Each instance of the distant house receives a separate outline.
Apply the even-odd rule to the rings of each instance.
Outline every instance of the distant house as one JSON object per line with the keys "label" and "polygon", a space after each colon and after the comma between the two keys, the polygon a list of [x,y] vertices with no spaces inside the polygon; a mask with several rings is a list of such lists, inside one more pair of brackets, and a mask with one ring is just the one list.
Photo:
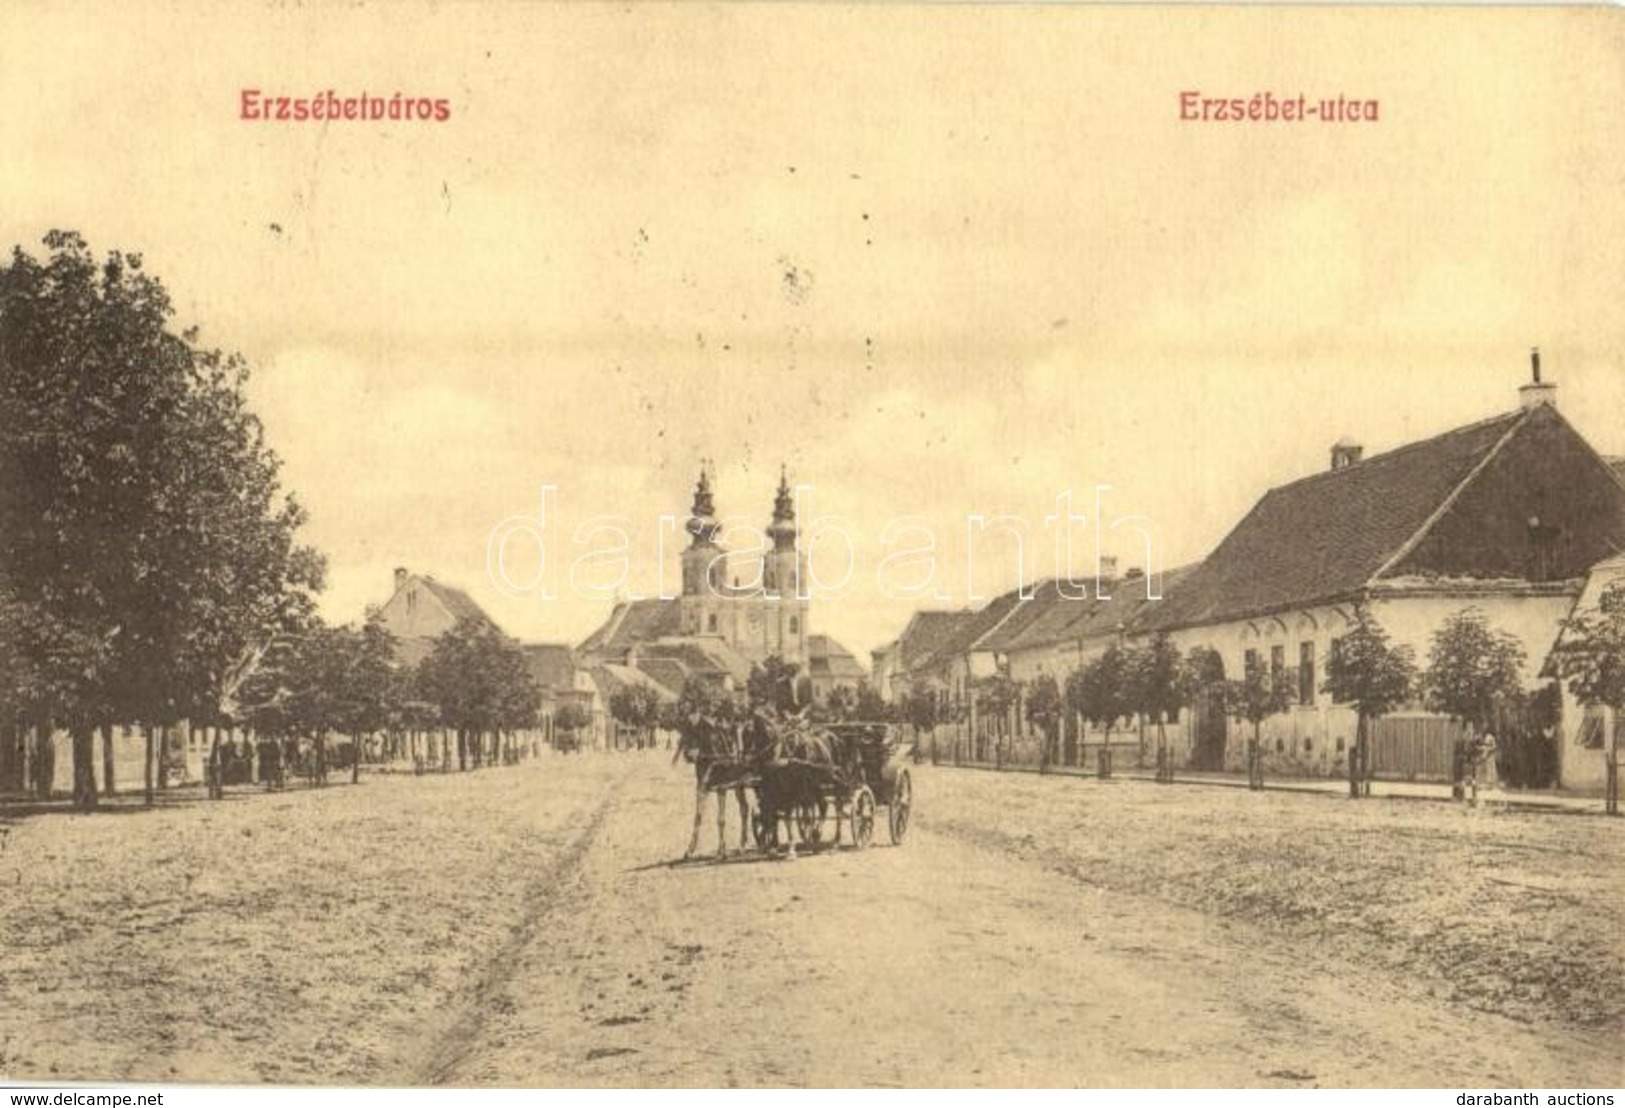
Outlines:
{"label": "distant house", "polygon": [[397,640],[399,656],[405,664],[414,665],[430,652],[434,638],[455,627],[460,620],[471,620],[497,626],[487,613],[462,589],[439,581],[429,575],[414,573],[405,568],[395,568],[391,596],[377,611],[384,625]]}
{"label": "distant house", "polygon": [[656,702],[663,706],[675,703],[678,699],[678,694],[642,670],[633,666],[616,664],[602,664],[592,667],[590,678],[597,689],[599,700],[605,707],[608,745],[618,750],[638,746],[657,735],[640,733],[613,716],[613,701],[618,694],[633,689],[644,689],[654,696]]}
{"label": "distant house", "polygon": [[573,649],[568,644],[528,643],[521,647],[539,694],[542,730],[550,743],[554,740],[555,720],[559,709],[567,704],[577,705],[586,712],[590,721],[585,745],[602,746],[608,733],[607,703],[588,670],[579,664]]}
{"label": "distant house", "polygon": [[[1107,572],[1108,600],[1078,599],[1043,581],[1026,598],[1007,593],[976,612],[920,612],[897,640],[878,651],[893,698],[921,681],[953,692],[988,672],[1003,672],[1024,683],[1047,671],[1060,679],[1117,640],[1141,645],[1160,631],[1185,653],[1198,646],[1215,650],[1229,678],[1240,678],[1249,662],[1296,675],[1296,705],[1264,724],[1265,757],[1281,772],[1333,773],[1343,767],[1355,733],[1355,713],[1321,692],[1328,661],[1363,606],[1424,665],[1433,634],[1450,616],[1472,606],[1524,646],[1526,688],[1541,687],[1543,670],[1564,618],[1621,571],[1619,556],[1625,549],[1625,459],[1604,460],[1557,411],[1554,386],[1536,375],[1511,412],[1369,457],[1351,440],[1332,446],[1329,469],[1269,490],[1200,565],[1161,572],[1148,600],[1144,580]],[[1414,707],[1379,723],[1373,750],[1379,774],[1426,777],[1447,774],[1456,725]],[[1233,722],[1199,705],[1172,728],[1177,756],[1187,765],[1236,767],[1241,744],[1228,741]],[[1603,776],[1597,728],[1618,725],[1567,706],[1561,729],[1559,773],[1563,785],[1590,786]]]}
{"label": "distant house", "polygon": [[[1288,714],[1268,723],[1267,753],[1312,770],[1334,770],[1354,737],[1355,714],[1320,691],[1327,660],[1354,620],[1356,606],[1365,605],[1397,644],[1410,646],[1424,663],[1434,631],[1450,616],[1472,606],[1522,644],[1528,658],[1524,681],[1534,688],[1561,623],[1573,608],[1593,567],[1625,548],[1625,489],[1613,470],[1556,410],[1554,385],[1536,382],[1522,388],[1519,410],[1367,458],[1348,442],[1334,447],[1329,470],[1269,491],[1194,572],[1133,622],[1137,633],[1165,630],[1184,648],[1202,645],[1216,649],[1231,677],[1242,674],[1249,657],[1270,668],[1296,670],[1299,702]],[[1188,741],[1198,761],[1234,763],[1237,754],[1216,731]],[[1393,742],[1376,743],[1377,772],[1422,773]],[[1431,731],[1439,747],[1453,730],[1439,720],[1430,729],[1414,722],[1412,732]],[[1571,759],[1560,770],[1565,781],[1578,779]]]}
{"label": "distant house", "polygon": [[827,635],[816,634],[808,636],[808,657],[806,669],[814,702],[823,703],[836,688],[845,688],[854,692],[868,679],[868,672],[847,649]]}

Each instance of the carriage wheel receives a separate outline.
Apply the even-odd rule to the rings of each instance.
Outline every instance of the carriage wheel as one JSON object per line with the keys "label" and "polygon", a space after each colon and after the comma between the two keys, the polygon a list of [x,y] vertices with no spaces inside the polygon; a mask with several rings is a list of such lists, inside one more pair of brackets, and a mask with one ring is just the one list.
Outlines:
{"label": "carriage wheel", "polygon": [[905,769],[900,772],[894,785],[889,810],[889,827],[891,842],[895,845],[901,844],[906,836],[911,815],[912,797],[911,774]]}
{"label": "carriage wheel", "polygon": [[818,846],[822,840],[822,824],[827,812],[827,804],[821,798],[820,801],[803,803],[797,807],[796,814],[797,827],[801,840],[809,846]]}
{"label": "carriage wheel", "polygon": [[867,847],[873,839],[876,805],[873,792],[866,785],[857,787],[853,795],[851,803],[851,823],[854,846],[859,849]]}

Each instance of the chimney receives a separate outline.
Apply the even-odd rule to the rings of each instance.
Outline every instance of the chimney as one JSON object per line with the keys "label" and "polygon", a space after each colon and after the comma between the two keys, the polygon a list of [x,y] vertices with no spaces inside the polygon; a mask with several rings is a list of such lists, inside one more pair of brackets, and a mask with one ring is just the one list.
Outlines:
{"label": "chimney", "polygon": [[1331,451],[1331,469],[1335,471],[1357,464],[1363,459],[1363,446],[1346,437],[1333,444]]}
{"label": "chimney", "polygon": [[408,570],[404,567],[398,567],[394,569],[394,588],[397,593],[405,586],[409,575]]}
{"label": "chimney", "polygon": [[1556,406],[1556,384],[1542,381],[1542,375],[1539,350],[1537,346],[1531,350],[1531,382],[1519,388],[1521,408],[1527,410],[1543,405]]}

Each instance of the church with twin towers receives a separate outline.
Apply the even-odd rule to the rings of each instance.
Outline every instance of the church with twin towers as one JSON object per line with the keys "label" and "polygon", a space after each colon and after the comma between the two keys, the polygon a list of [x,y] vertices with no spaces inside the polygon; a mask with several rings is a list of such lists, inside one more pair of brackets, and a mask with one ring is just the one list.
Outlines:
{"label": "church with twin towers", "polygon": [[809,629],[810,601],[802,587],[807,569],[796,520],[794,496],[783,468],[772,503],[758,565],[742,576],[721,542],[723,529],[711,470],[701,467],[684,527],[688,540],[681,554],[681,588],[679,596],[617,602],[608,619],[577,648],[583,664],[636,669],[669,688],[696,674],[740,688],[751,667],[775,656],[797,666],[820,698],[837,685],[857,686],[867,672],[843,646]]}

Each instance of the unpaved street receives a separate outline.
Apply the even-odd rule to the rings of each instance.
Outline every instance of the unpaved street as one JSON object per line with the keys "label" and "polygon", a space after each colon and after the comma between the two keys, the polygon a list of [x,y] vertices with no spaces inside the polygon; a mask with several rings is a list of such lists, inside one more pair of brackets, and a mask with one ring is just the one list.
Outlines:
{"label": "unpaved street", "polygon": [[[0,907],[0,1074],[27,1076],[517,1085],[1618,1085],[1621,1081],[1620,826],[1600,819],[1462,812],[1445,806],[1288,796],[917,769],[917,824],[907,844],[797,858],[672,865],[687,837],[690,777],[657,754],[553,759],[464,777],[376,779],[357,789],[241,799],[154,814],[14,823],[0,861],[0,887],[33,891]],[[1552,995],[1532,995],[1515,979],[1502,998],[1483,981],[1529,940],[1518,927],[1536,927]],[[162,865],[148,879],[70,859],[78,851],[118,852],[134,835]],[[1369,897],[1320,872],[1343,849],[1348,880],[1372,883]],[[1453,886],[1406,897],[1377,886],[1410,881]],[[1550,857],[1538,879],[1517,867]],[[715,823],[708,815],[702,845],[715,848]]]}

